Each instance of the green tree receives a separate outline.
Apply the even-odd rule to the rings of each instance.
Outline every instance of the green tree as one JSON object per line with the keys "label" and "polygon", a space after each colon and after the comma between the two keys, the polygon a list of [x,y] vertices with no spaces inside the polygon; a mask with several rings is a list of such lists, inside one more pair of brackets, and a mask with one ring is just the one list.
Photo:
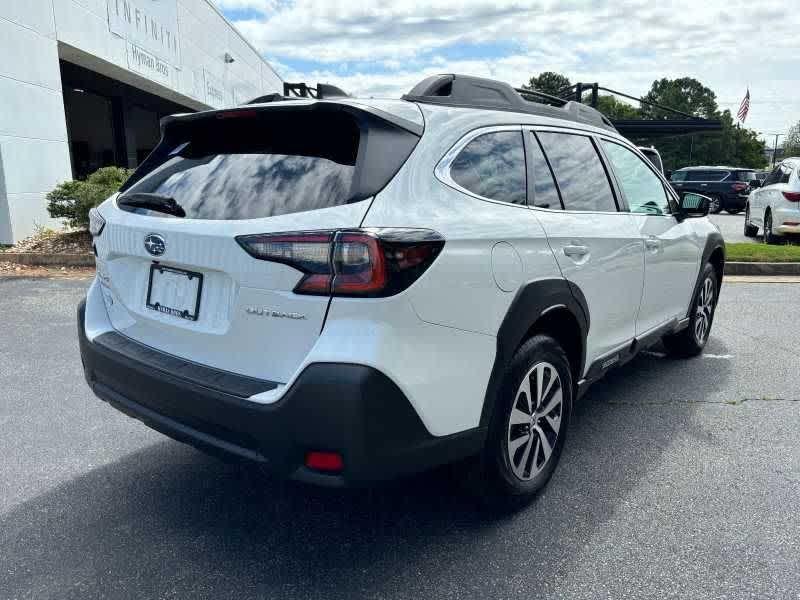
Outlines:
{"label": "green tree", "polygon": [[536,76],[530,78],[529,83],[523,86],[523,88],[532,89],[553,95],[558,95],[558,92],[571,85],[569,78],[562,74],[550,71],[546,71]]}
{"label": "green tree", "polygon": [[642,118],[641,111],[634,106],[623,101],[619,100],[615,97],[610,95],[598,95],[597,109],[611,119],[638,119]]}
{"label": "green tree", "polygon": [[[688,77],[672,80],[664,78],[653,82],[650,90],[642,99],[656,103],[694,116],[712,119],[717,115],[718,109],[715,93],[696,79]],[[662,118],[666,119],[681,118],[673,113],[643,104],[642,111],[646,118]]]}
{"label": "green tree", "polygon": [[85,181],[69,181],[61,183],[47,195],[49,215],[53,218],[65,218],[70,226],[84,229],[88,228],[89,221],[88,216],[90,209],[98,205],[119,189],[131,174],[132,170],[116,167],[103,167],[88,176]]}
{"label": "green tree", "polygon": [[[764,152],[764,143],[758,140],[756,132],[736,125],[729,110],[719,112],[715,93],[696,79],[685,77],[673,80],[663,79],[654,81],[650,90],[643,99],[699,117],[720,121],[722,129],[718,132],[708,132],[699,134],[675,136],[637,140],[640,144],[653,145],[659,149],[666,169],[672,170],[686,166],[703,165],[727,165],[761,169],[766,163]],[[643,118],[658,119],[681,119],[679,115],[643,104],[641,111]]]}
{"label": "green tree", "polygon": [[800,155],[800,121],[789,129],[784,142],[784,156],[796,156]]}

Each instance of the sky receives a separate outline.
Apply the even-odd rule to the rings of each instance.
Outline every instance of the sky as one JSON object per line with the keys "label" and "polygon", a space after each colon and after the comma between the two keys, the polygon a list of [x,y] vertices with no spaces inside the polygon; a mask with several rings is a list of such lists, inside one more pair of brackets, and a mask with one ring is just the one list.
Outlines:
{"label": "sky", "polygon": [[694,0],[690,2],[662,0],[530,0],[526,2],[507,0],[398,0],[371,2],[354,0],[212,0],[285,80],[333,83],[355,96],[399,97],[425,76],[437,73],[458,73],[491,77],[519,86],[541,71],[558,71],[575,81],[593,82],[637,96],[645,94],[655,79],[693,76],[716,92],[719,106],[735,114],[749,85],[752,106],[745,125],[762,133],[785,133],[800,117],[800,7],[784,0]]}

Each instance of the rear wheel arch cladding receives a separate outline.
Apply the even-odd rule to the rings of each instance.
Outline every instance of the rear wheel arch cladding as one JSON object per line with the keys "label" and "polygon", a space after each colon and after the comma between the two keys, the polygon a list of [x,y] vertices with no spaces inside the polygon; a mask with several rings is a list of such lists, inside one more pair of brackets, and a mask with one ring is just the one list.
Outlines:
{"label": "rear wheel arch cladding", "polygon": [[590,325],[588,305],[582,291],[575,285],[562,278],[554,278],[534,281],[520,287],[503,320],[497,334],[497,349],[494,362],[486,390],[480,421],[481,426],[488,426],[493,412],[506,370],[518,348],[527,339],[537,323],[552,310],[567,311],[578,325],[581,339],[580,357],[577,361],[577,371],[574,378],[576,383],[580,378],[585,367],[586,340]]}

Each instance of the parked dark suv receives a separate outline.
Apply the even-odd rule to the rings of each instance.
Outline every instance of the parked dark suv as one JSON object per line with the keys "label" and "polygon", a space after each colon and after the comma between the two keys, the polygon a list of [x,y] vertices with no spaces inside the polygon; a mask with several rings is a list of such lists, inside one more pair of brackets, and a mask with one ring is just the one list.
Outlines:
{"label": "parked dark suv", "polygon": [[710,212],[717,213],[724,209],[731,214],[736,214],[744,209],[751,189],[750,182],[757,178],[755,170],[720,166],[715,167],[701,166],[687,167],[674,171],[671,176],[671,185],[679,192],[693,192],[702,194],[711,198]]}

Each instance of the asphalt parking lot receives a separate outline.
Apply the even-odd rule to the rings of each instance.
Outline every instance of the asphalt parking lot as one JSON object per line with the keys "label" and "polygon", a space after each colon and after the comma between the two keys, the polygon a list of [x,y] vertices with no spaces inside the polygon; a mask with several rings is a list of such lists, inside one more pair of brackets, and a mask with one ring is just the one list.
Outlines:
{"label": "asphalt parking lot", "polygon": [[548,488],[529,508],[512,517],[494,518],[475,508],[443,470],[374,490],[332,491],[276,482],[247,466],[223,463],[151,431],[95,399],[83,382],[77,349],[74,312],[88,280],[0,278],[0,390],[0,598],[787,598],[800,598],[800,443],[800,385],[796,331],[800,284],[726,283],[705,356],[677,362],[655,352],[644,354],[596,385],[577,407],[562,462]]}
{"label": "asphalt parking lot", "polygon": [[719,228],[726,242],[761,242],[761,238],[751,238],[745,237],[743,232],[744,224],[744,212],[735,215],[731,215],[724,212],[721,213],[709,215],[709,219]]}

